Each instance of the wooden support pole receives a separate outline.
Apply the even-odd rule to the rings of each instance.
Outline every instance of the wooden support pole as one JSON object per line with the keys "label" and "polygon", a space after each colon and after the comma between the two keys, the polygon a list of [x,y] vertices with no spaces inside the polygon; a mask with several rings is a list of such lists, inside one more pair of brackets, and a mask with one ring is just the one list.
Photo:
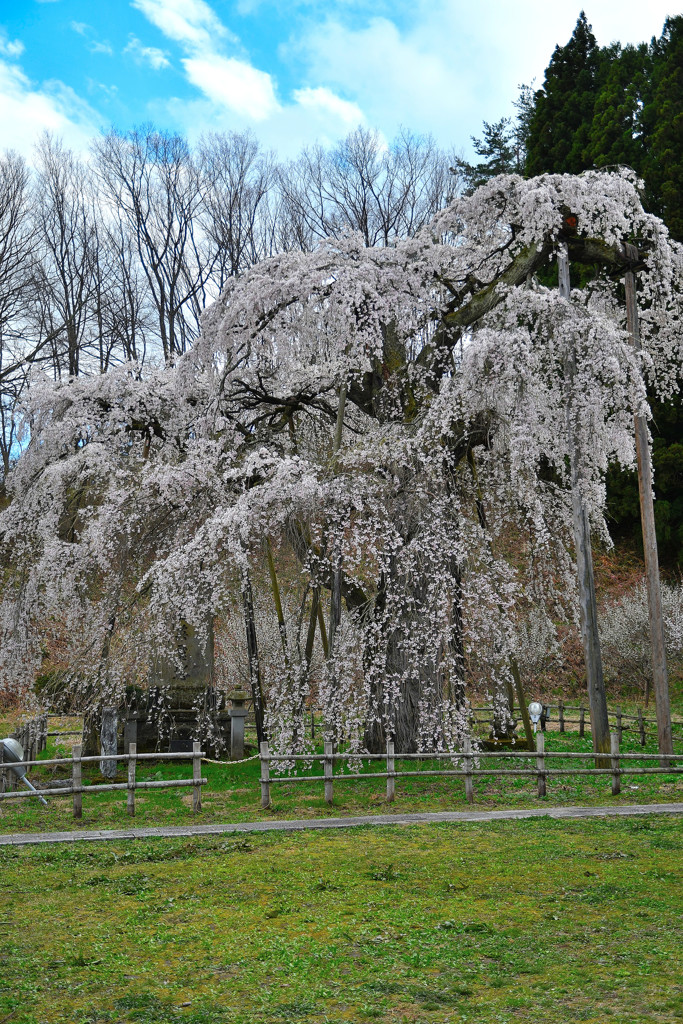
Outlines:
{"label": "wooden support pole", "polygon": [[128,751],[130,759],[128,762],[128,779],[127,802],[127,811],[130,816],[135,816],[135,795],[136,773],[136,762],[137,744],[132,742],[128,745]]}
{"label": "wooden support pole", "polygon": [[524,727],[527,746],[530,751],[534,751],[534,734],[528,710],[527,701],[524,693],[521,676],[518,664],[515,658],[511,657],[509,661],[510,668],[513,676],[518,704]]}
{"label": "wooden support pole", "polygon": [[[658,752],[665,755],[673,753],[673,745],[667,665],[654,509],[652,464],[651,460],[647,422],[644,416],[636,416],[635,421],[635,432],[641,520],[648,600],[652,670],[656,707],[658,742]],[[637,351],[641,350],[635,271],[631,268],[624,274],[627,322],[631,343]],[[625,254],[632,264],[637,263],[639,253],[636,247],[630,244],[624,244]],[[661,767],[667,767],[669,763],[665,756],[660,763]]]}
{"label": "wooden support pole", "polygon": [[260,744],[261,772],[261,804],[262,808],[268,808],[270,805],[270,774],[269,749],[269,742],[264,740]]}
{"label": "wooden support pole", "polygon": [[585,710],[583,705],[581,704],[579,709],[580,713],[579,720],[579,736],[583,738],[585,734]]}
{"label": "wooden support pole", "polygon": [[560,733],[565,733],[564,707],[564,703],[561,699],[558,703],[558,713],[559,729]]}
{"label": "wooden support pole", "polygon": [[546,796],[546,778],[545,771],[544,742],[545,738],[543,732],[536,733],[536,745],[537,751],[536,766],[538,775],[537,778],[537,794],[540,799]]}
{"label": "wooden support pole", "polygon": [[[328,654],[331,659],[334,655],[336,633],[341,621],[342,601],[342,540],[340,536],[335,543],[332,557],[333,573],[330,601],[329,643]],[[338,454],[341,447],[347,391],[346,384],[342,384],[339,393],[339,399],[335,432],[333,443],[332,462],[332,470],[336,473]]]}
{"label": "wooden support pole", "polygon": [[465,792],[467,802],[471,804],[474,802],[474,794],[472,774],[472,760],[471,756],[472,750],[472,744],[469,736],[464,739],[463,743],[465,780]]}
{"label": "wooden support pole", "polygon": [[243,607],[246,635],[250,680],[257,737],[259,744],[266,738],[264,722],[265,702],[262,690],[262,686],[253,600],[253,595],[248,568],[242,570],[241,585]]}
{"label": "wooden support pole", "polygon": [[387,771],[386,798],[387,802],[394,802],[395,798],[395,779],[392,774],[395,770],[394,753],[394,743],[393,738],[387,738]]}
{"label": "wooden support pole", "polygon": [[639,708],[638,713],[639,733],[641,746],[646,746],[645,723],[642,711],[643,710]]}
{"label": "wooden support pole", "polygon": [[619,743],[623,742],[622,741],[623,736],[622,715],[621,707],[617,707],[616,712],[616,725],[617,735]]}
{"label": "wooden support pole", "polygon": [[72,775],[73,797],[73,817],[77,819],[82,819],[82,769],[81,765],[82,745],[78,744],[73,746],[72,751]]}
{"label": "wooden support pole", "polygon": [[[575,426],[575,412],[573,400],[573,391],[576,372],[576,354],[573,347],[565,355],[566,417],[570,469],[573,527],[578,581],[580,620],[590,706],[592,743],[595,753],[607,753],[609,749],[609,725],[598,628],[597,611],[589,521],[581,490],[581,454]],[[559,292],[564,299],[570,300],[569,258],[566,246],[562,246],[558,254]],[[605,760],[601,759],[600,765],[607,767]]]}
{"label": "wooden support pole", "polygon": [[333,742],[325,740],[324,743],[324,797],[327,804],[332,804],[333,800],[333,763],[332,759],[333,749]]}
{"label": "wooden support pole", "polygon": [[333,555],[333,574],[330,598],[329,644],[328,651],[330,659],[334,655],[336,633],[341,621],[342,599],[342,558],[341,539],[336,543]]}
{"label": "wooden support pole", "polygon": [[193,768],[193,813],[197,813],[201,811],[202,804],[201,799],[201,759],[200,755],[201,749],[201,743],[198,741],[193,741],[193,758],[192,762]]}
{"label": "wooden support pole", "polygon": [[618,733],[611,733],[611,766],[613,771],[611,789],[612,795],[615,796],[620,793],[619,748],[619,737]]}
{"label": "wooden support pole", "polygon": [[314,711],[311,711],[311,738],[314,739],[315,737],[315,715]]}

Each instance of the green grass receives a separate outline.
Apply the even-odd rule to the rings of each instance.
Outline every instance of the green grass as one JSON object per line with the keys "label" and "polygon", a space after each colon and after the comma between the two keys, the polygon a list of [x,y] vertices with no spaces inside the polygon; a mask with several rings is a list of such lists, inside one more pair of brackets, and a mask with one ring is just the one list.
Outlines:
{"label": "green grass", "polygon": [[[191,814],[191,789],[136,792],[136,818],[127,816],[125,792],[83,795],[83,818],[77,822],[71,815],[71,797],[50,797],[47,809],[31,798],[0,803],[0,832],[39,831],[161,825],[278,819],[467,809],[463,780],[456,777],[397,778],[395,803],[386,804],[386,779],[346,779],[335,782],[333,806],[325,804],[322,782],[300,783],[276,782],[271,786],[272,806],[265,811],[260,808],[259,761],[242,764],[203,764],[202,770],[209,782],[203,790],[203,809],[197,817]],[[683,801],[683,773],[622,778],[622,793],[612,798],[610,776],[548,778],[546,799],[538,800],[534,777],[475,779],[475,809],[521,808],[548,805],[589,804],[593,805]],[[136,774],[139,780],[187,778],[191,775],[191,763],[142,762]],[[590,738],[580,739],[576,733],[546,732],[546,750],[590,750]],[[54,771],[56,777],[71,774],[67,766],[63,769],[43,769],[31,774],[33,779],[46,786]],[[625,731],[621,751],[642,751],[636,735]],[[96,766],[83,771],[85,782],[104,782]],[[569,766],[588,767],[592,762],[547,761],[547,767]],[[381,762],[364,762],[363,772],[383,770],[386,766]],[[68,752],[51,746],[41,756],[45,758]],[[414,770],[418,764],[397,761],[396,767]],[[322,774],[319,762],[310,770],[310,774]],[[649,741],[646,751],[656,753],[655,741]],[[435,762],[422,762],[425,769],[439,766]],[[121,769],[117,781],[125,781],[126,775]],[[482,758],[482,768],[493,765]],[[440,762],[441,767],[453,767],[448,763]],[[534,761],[523,766],[534,767]]]}
{"label": "green grass", "polygon": [[296,1022],[436,1022],[521,1022],[531,1024],[675,1022],[683,1016],[681,957],[683,834],[680,818],[650,817],[640,819],[567,821],[545,819],[458,826],[436,825],[258,836],[0,849],[0,990],[0,1021],[16,1024],[169,1024],[248,1024]]}

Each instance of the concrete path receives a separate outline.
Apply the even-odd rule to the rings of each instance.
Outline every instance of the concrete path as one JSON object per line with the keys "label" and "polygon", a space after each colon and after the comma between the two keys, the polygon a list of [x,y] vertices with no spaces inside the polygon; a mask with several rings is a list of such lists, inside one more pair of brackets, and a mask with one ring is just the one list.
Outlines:
{"label": "concrete path", "polygon": [[287,832],[302,830],[317,830],[424,823],[484,823],[492,821],[538,818],[569,819],[657,814],[683,814],[683,803],[665,803],[583,807],[579,806],[539,808],[516,810],[449,812],[431,812],[408,814],[391,814],[338,818],[258,821],[237,823],[120,829],[116,830],[69,831],[45,833],[17,833],[0,835],[0,846],[31,845],[65,842],[98,841],[215,835],[234,833]]}

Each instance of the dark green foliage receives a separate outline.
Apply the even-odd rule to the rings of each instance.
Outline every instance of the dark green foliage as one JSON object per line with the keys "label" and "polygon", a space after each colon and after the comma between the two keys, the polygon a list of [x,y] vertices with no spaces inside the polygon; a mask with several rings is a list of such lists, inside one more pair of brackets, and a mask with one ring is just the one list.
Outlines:
{"label": "dark green foliage", "polygon": [[661,38],[652,42],[652,79],[650,96],[646,98],[642,113],[643,131],[646,143],[642,169],[653,210],[663,218],[674,238],[683,241],[683,16],[667,19]]}
{"label": "dark green foliage", "polygon": [[582,11],[572,36],[566,46],[556,47],[545,74],[543,88],[536,93],[534,112],[530,119],[526,171],[531,176],[546,172],[559,173],[579,173],[594,163],[590,149],[590,132],[596,99],[609,69],[608,57],[600,48]]}
{"label": "dark green foliage", "polygon": [[[556,48],[545,74],[543,88],[534,94],[531,106],[518,105],[521,132],[525,132],[527,152],[526,174],[577,173],[588,168],[627,164],[644,179],[644,206],[662,217],[674,238],[683,241],[683,16],[667,18],[661,37],[635,47],[614,45],[600,50],[582,11],[571,39],[565,46]],[[657,535],[662,562],[683,565],[683,412],[679,398],[668,405],[652,401]],[[608,505],[611,529],[617,538],[629,540],[642,550],[637,474],[612,467],[608,474]],[[573,269],[572,284],[580,287],[585,280]]]}
{"label": "dark green foliage", "polygon": [[[656,495],[655,514],[659,554],[661,562],[671,567],[683,565],[683,398],[679,395],[668,404],[651,400],[653,419],[651,425],[653,437],[653,463]],[[608,513],[611,531],[617,539],[633,539],[638,550],[642,551],[637,475],[634,471],[627,472],[614,465],[608,472]]]}
{"label": "dark green foliage", "polygon": [[649,48],[645,43],[637,47],[629,46],[621,50],[617,47],[613,49],[605,80],[596,98],[589,130],[588,151],[591,163],[598,167],[614,165],[626,165],[640,170],[643,162],[643,127],[641,115],[644,99],[648,94],[652,68],[652,56]]}
{"label": "dark green foliage", "polygon": [[482,162],[472,165],[460,159],[456,161],[457,169],[462,173],[465,193],[470,194],[491,178],[501,174],[512,173],[521,173],[523,169],[523,160],[519,137],[511,118],[505,117],[494,123],[483,122],[483,139],[471,138],[476,153],[485,158]]}
{"label": "dark green foliage", "polygon": [[516,134],[526,142],[526,173],[530,176],[545,173],[579,173],[587,168],[624,164],[633,168],[645,180],[645,206],[663,218],[674,238],[683,241],[683,16],[668,17],[660,37],[634,47],[616,44],[600,49],[583,12],[567,45],[557,46],[546,69],[543,86],[530,99],[528,86],[517,103],[518,119]]}

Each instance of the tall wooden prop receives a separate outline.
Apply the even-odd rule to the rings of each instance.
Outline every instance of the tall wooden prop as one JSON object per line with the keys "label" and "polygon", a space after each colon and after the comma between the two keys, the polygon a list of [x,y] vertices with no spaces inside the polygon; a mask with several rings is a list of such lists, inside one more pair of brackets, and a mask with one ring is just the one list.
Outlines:
{"label": "tall wooden prop", "polygon": [[[329,647],[329,657],[333,656],[336,633],[341,621],[342,583],[342,562],[341,539],[335,546],[333,557],[333,575],[330,606]],[[332,467],[333,472],[336,472],[338,454],[341,447],[347,390],[346,385],[342,385],[339,394],[339,401],[336,426],[333,444]]]}
{"label": "tall wooden prop", "polygon": [[242,573],[241,585],[247,645],[250,679],[253,701],[257,739],[260,745],[266,738],[264,720],[265,702],[262,690],[257,638],[253,600],[253,594],[248,569],[245,568]]}
{"label": "tall wooden prop", "polygon": [[[599,638],[589,520],[580,489],[580,452],[573,419],[574,413],[571,400],[567,404],[567,422],[570,462],[573,526],[576,554],[580,608],[580,618],[590,707],[593,750],[601,754],[610,752],[610,733]],[[559,290],[562,297],[568,300],[570,296],[569,258],[565,246],[558,255]],[[566,374],[568,385],[572,386],[576,370],[576,357],[573,348],[567,355]]]}
{"label": "tall wooden prop", "polygon": [[[655,695],[659,753],[664,755],[673,753],[672,731],[666,653],[654,512],[652,468],[647,423],[644,416],[635,416],[635,432],[642,531],[648,598],[653,683]],[[625,286],[627,322],[631,343],[637,351],[641,350],[635,273],[633,266],[638,262],[638,251],[636,247],[628,243],[623,247],[631,265],[625,275]],[[667,767],[670,762],[664,757],[661,762],[662,767]]]}

